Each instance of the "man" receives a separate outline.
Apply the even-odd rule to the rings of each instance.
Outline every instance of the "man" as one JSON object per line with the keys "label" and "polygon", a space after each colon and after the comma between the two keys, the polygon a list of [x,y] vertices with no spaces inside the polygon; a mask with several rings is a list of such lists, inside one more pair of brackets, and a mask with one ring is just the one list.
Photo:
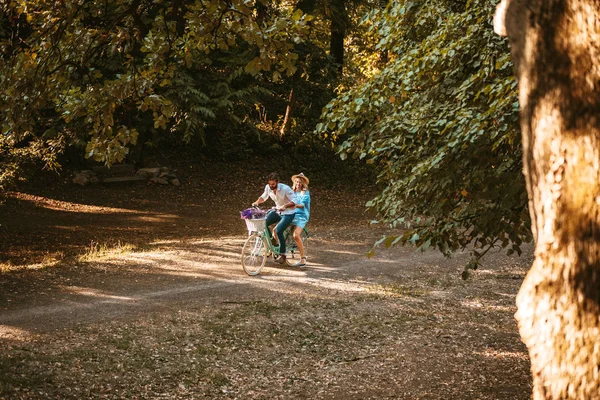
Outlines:
{"label": "man", "polygon": [[[272,211],[268,213],[265,222],[267,226],[277,223],[275,230],[279,245],[279,250],[281,257],[276,261],[283,264],[287,261],[285,256],[286,246],[284,235],[284,231],[291,223],[294,218],[295,212],[295,205],[294,200],[295,196],[293,190],[287,185],[280,183],[277,173],[271,173],[267,178],[267,184],[263,193],[252,205],[255,206],[261,204],[270,197],[275,203],[277,211]],[[269,229],[266,230],[270,233]]]}

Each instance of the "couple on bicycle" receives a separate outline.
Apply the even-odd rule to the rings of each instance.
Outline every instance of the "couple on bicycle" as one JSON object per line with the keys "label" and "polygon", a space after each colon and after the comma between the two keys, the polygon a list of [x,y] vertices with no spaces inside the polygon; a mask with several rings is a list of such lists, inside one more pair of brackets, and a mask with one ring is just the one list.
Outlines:
{"label": "couple on bicycle", "polygon": [[280,182],[277,173],[272,173],[267,178],[267,184],[263,193],[252,205],[256,206],[264,202],[270,197],[276,203],[276,210],[270,211],[267,215],[265,222],[268,227],[276,223],[275,233],[280,247],[279,249],[282,256],[276,261],[282,264],[286,263],[286,258],[285,254],[286,248],[284,233],[288,226],[294,225],[293,234],[301,257],[300,261],[291,266],[302,267],[306,265],[306,259],[301,238],[302,231],[309,219],[310,215],[310,194],[308,189],[309,179],[302,173],[292,176],[293,188]]}

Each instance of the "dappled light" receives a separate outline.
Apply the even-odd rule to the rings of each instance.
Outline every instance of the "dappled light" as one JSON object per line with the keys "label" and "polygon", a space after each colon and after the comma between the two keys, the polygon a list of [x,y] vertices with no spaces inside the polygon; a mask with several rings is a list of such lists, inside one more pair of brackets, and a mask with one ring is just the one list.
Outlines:
{"label": "dappled light", "polygon": [[[533,105],[526,97],[519,102],[508,41],[495,36],[490,27],[495,2],[323,1],[269,2],[251,0],[152,2],[106,0],[102,2],[8,2],[0,7],[0,377],[0,398],[149,399],[396,399],[509,400],[527,398],[531,388],[530,363],[515,320],[515,297],[532,261],[531,234],[519,126],[520,107]],[[295,214],[298,227],[308,218],[303,245],[287,242],[286,259],[243,218],[265,215],[274,197],[279,212]],[[267,186],[261,211],[249,212]],[[526,77],[520,81],[522,89],[538,83]],[[576,31],[577,50],[587,32]]]}
{"label": "dappled light", "polygon": [[136,301],[137,298],[129,296],[118,296],[102,292],[102,291],[91,288],[79,287],[70,286],[66,287],[58,287],[68,293],[83,296],[100,299],[106,299],[104,300],[123,302]]}
{"label": "dappled light", "polygon": [[12,326],[0,324],[0,339],[8,341],[15,341],[17,342],[30,340],[31,333],[25,330]]}
{"label": "dappled light", "polygon": [[357,256],[359,255],[363,256],[355,251],[353,251],[343,250],[345,251],[339,250],[323,250],[331,253],[342,254],[353,255]]}
{"label": "dappled light", "polygon": [[[310,372],[318,363],[325,374],[339,380],[347,390],[360,375],[379,381],[373,370],[402,371],[401,385],[409,384],[415,393],[428,393],[431,387],[441,393],[458,386],[465,376],[479,377],[467,382],[480,393],[487,392],[486,382],[495,381],[510,392],[527,386],[527,357],[518,357],[520,349],[513,317],[516,276],[523,274],[523,267],[500,253],[491,254],[490,268],[481,267],[468,284],[458,277],[468,254],[459,254],[450,260],[435,252],[418,253],[411,248],[379,249],[371,259],[365,256],[382,231],[361,227],[361,219],[352,220],[359,227],[342,229],[316,222],[310,226],[312,237],[307,240],[308,258],[305,268],[283,267],[268,258],[266,266],[257,277],[247,277],[240,264],[240,251],[248,234],[232,206],[230,226],[224,235],[202,235],[196,224],[208,228],[220,222],[219,218],[188,220],[191,230],[179,229],[179,236],[155,229],[143,241],[123,240],[131,228],[113,226],[121,221],[112,219],[108,234],[118,234],[111,240],[95,238],[93,243],[84,244],[75,258],[64,257],[52,268],[20,273],[29,275],[0,275],[0,343],[13,359],[22,360],[22,352],[13,343],[29,345],[41,360],[60,354],[60,366],[51,368],[54,381],[74,380],[74,387],[82,387],[90,361],[85,354],[98,354],[112,365],[124,365],[120,377],[136,387],[127,365],[137,364],[135,376],[148,373],[145,366],[155,358],[143,354],[148,350],[163,360],[163,365],[197,365],[188,355],[215,364],[211,348],[220,358],[218,370],[239,388],[252,388],[266,376],[270,385],[281,381],[268,371],[282,359],[281,352],[293,345],[290,363]],[[85,226],[61,223],[54,232],[85,231]],[[21,360],[18,369],[39,375],[37,367]],[[440,362],[455,365],[456,372],[435,368]],[[170,214],[149,212],[137,215],[125,213],[126,218]],[[80,365],[82,369],[64,370],[67,365]],[[310,373],[303,379],[316,380]],[[295,367],[279,365],[278,370]],[[387,388],[388,377],[380,383]],[[483,343],[477,336],[485,333]]]}
{"label": "dappled light", "polygon": [[492,349],[488,349],[484,352],[476,353],[484,357],[495,359],[508,359],[506,360],[516,359],[525,361],[528,359],[528,355],[526,351],[501,351]]}
{"label": "dappled light", "polygon": [[35,207],[45,208],[49,210],[64,212],[88,213],[97,214],[145,214],[150,212],[146,212],[122,208],[88,205],[65,201],[44,197],[31,195],[23,193],[11,193],[10,197],[35,205]]}

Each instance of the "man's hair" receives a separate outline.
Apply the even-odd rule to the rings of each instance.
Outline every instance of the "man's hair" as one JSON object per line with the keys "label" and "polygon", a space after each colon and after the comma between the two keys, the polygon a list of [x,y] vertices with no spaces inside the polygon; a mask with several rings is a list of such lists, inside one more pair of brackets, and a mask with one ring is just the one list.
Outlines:
{"label": "man's hair", "polygon": [[280,182],[279,177],[277,173],[274,172],[267,175],[267,181],[273,181]]}

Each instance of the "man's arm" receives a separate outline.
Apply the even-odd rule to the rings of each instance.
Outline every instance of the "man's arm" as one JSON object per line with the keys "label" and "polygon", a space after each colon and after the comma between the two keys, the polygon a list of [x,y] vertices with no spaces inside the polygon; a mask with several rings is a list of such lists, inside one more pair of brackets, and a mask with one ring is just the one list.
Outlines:
{"label": "man's arm", "polygon": [[281,208],[280,206],[279,211],[282,211],[288,208],[295,208],[296,206],[295,202],[291,201],[287,203],[285,203]]}
{"label": "man's arm", "polygon": [[252,202],[252,206],[256,206],[265,202],[269,195],[269,187],[267,184],[263,193],[253,204]]}

